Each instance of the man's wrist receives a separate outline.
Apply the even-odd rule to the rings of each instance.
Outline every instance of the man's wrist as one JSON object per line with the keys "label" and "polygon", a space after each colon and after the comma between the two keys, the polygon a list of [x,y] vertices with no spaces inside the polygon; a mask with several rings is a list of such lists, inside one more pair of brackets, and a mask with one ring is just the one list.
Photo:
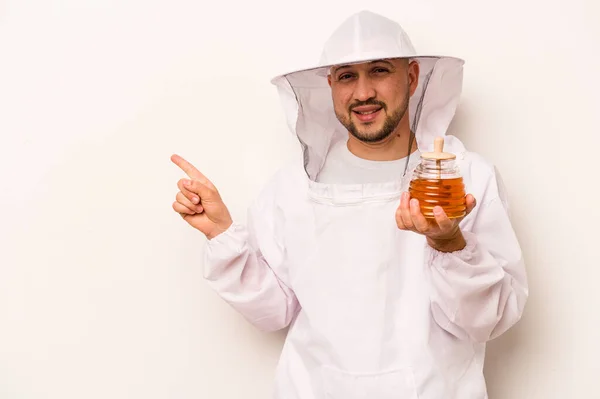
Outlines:
{"label": "man's wrist", "polygon": [[456,234],[449,238],[441,239],[438,238],[434,239],[427,237],[427,241],[430,247],[438,251],[443,252],[452,252],[459,251],[465,248],[467,243],[461,231],[459,229]]}
{"label": "man's wrist", "polygon": [[234,221],[230,220],[229,221],[221,225],[217,225],[206,237],[210,240],[211,240],[224,233],[232,226],[233,222]]}

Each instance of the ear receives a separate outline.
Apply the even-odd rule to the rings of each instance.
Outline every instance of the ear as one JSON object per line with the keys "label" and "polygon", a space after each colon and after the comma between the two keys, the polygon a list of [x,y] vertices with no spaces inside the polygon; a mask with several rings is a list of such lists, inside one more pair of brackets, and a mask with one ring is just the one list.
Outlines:
{"label": "ear", "polygon": [[327,76],[328,83],[331,88],[331,76],[329,73]]}
{"label": "ear", "polygon": [[420,67],[417,61],[411,61],[408,68],[409,83],[410,91],[410,95],[412,96],[416,90],[417,87],[419,82],[419,77]]}

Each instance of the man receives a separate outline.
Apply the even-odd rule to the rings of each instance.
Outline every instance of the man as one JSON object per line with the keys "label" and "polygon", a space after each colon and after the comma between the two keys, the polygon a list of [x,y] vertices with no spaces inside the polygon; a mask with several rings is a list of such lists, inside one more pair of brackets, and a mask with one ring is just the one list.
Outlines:
{"label": "man", "polygon": [[[526,275],[519,246],[509,220],[505,196],[494,167],[476,154],[466,151],[459,139],[445,134],[460,97],[463,61],[453,57],[418,56],[401,26],[369,11],[351,16],[336,30],[326,44],[319,66],[279,76],[273,80],[281,95],[290,129],[300,139],[305,163],[280,170],[249,210],[248,225],[235,224],[213,184],[188,162],[176,155],[172,158],[190,177],[180,181],[174,209],[190,224],[208,237],[204,273],[209,284],[252,324],[267,332],[290,326],[277,371],[275,394],[276,399],[482,399],[487,397],[482,368],[486,342],[505,332],[520,319],[528,293]],[[450,220],[439,207],[434,221],[425,220],[416,201],[405,192],[422,150],[431,151],[436,136],[445,136],[446,151],[455,153],[467,190],[467,217]]]}

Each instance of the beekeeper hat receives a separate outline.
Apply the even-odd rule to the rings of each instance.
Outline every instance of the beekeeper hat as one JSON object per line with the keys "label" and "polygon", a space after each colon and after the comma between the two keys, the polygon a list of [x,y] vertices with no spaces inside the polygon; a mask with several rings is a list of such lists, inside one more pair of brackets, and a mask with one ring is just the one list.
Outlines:
{"label": "beekeeper hat", "polygon": [[418,54],[405,31],[397,22],[369,11],[363,11],[349,17],[332,34],[325,44],[320,60],[316,66],[279,75],[270,81],[277,87],[280,96],[289,128],[298,138],[302,146],[305,171],[312,180],[316,179],[329,150],[337,141],[348,139],[347,130],[337,119],[334,111],[331,90],[326,77],[330,69],[336,65],[361,63],[384,59],[404,58],[417,61],[419,65],[419,80],[417,88],[409,102],[409,121],[421,151],[432,151],[435,136],[444,136],[455,113],[461,93],[464,61],[460,58],[436,55]]}

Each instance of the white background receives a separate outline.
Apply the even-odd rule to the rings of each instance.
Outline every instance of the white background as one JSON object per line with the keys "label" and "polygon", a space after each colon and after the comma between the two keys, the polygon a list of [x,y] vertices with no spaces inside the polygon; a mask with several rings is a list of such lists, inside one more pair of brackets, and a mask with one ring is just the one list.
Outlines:
{"label": "white background", "polygon": [[[271,76],[317,62],[324,40],[345,17],[368,6],[366,1],[302,1],[64,0],[4,0],[0,8],[0,399],[158,399],[169,398],[262,399],[270,397],[274,369],[284,335],[257,333],[205,286],[200,275],[204,239],[170,209],[181,173],[168,158],[177,152],[196,164],[217,185],[236,219],[244,221],[246,206],[277,167],[298,155],[297,141],[288,132]],[[491,399],[599,398],[600,263],[598,259],[599,199],[598,174],[600,7],[595,0],[482,2],[478,0],[380,1],[369,7],[402,23],[420,52],[455,55],[466,59],[464,96],[451,130],[470,148],[496,163],[509,190],[515,227],[527,260],[531,294],[524,318],[514,329],[489,345],[486,369]]]}

